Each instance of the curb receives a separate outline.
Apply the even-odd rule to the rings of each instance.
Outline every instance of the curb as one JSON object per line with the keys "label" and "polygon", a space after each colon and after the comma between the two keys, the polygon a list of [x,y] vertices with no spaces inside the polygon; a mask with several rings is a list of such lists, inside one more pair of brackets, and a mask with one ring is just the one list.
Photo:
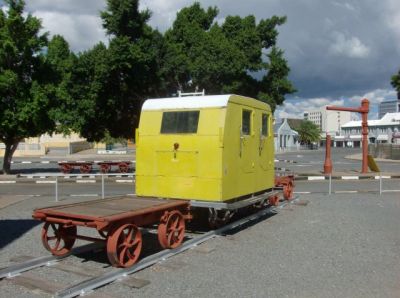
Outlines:
{"label": "curb", "polygon": [[85,162],[91,162],[95,164],[106,162],[129,162],[135,165],[136,161],[122,160],[87,160],[89,161],[81,160],[45,160],[43,161],[11,161],[11,164],[54,164],[52,163],[57,164],[61,162]]}
{"label": "curb", "polygon": [[[400,179],[400,175],[390,175],[392,176],[386,175],[382,175],[380,176],[331,176],[332,181],[333,180],[379,180],[380,178],[385,179]],[[295,181],[318,181],[329,180],[329,176],[295,176]]]}
{"label": "curb", "polygon": [[[77,175],[73,176],[67,175],[63,176],[41,175],[23,175],[25,176],[14,177],[7,180],[0,180],[0,185],[7,184],[25,183],[48,184],[56,184],[56,177],[58,177],[58,183],[94,183],[101,182],[101,176],[97,175]],[[111,181],[118,183],[131,183],[135,182],[135,176],[133,172],[129,174],[124,174],[109,176],[104,176],[106,180]]]}
{"label": "curb", "polygon": [[299,163],[297,161],[291,160],[279,159],[275,159],[274,162],[279,162],[294,163]]}

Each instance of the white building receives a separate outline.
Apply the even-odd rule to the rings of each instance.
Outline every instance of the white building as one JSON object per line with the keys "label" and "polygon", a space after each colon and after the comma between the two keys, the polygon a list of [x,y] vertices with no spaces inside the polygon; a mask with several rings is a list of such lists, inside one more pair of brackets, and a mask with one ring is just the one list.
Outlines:
{"label": "white building", "polygon": [[298,133],[294,129],[300,125],[301,119],[283,119],[283,121],[274,124],[274,135],[275,151],[298,150],[300,145],[298,139]]}
{"label": "white building", "polygon": [[[394,136],[399,134],[400,130],[400,112],[396,113],[387,113],[382,119],[376,120],[368,120],[368,131],[369,143],[392,143]],[[362,136],[361,131],[361,121],[351,121],[343,125],[342,124],[341,136],[334,136],[334,146],[341,147],[349,146],[352,147],[360,147],[361,143]]]}
{"label": "white building", "polygon": [[397,100],[392,100],[384,101],[379,104],[379,116],[378,114],[379,119],[383,118],[384,117],[386,113],[395,113],[400,112],[400,99],[395,99]]}
{"label": "white building", "polygon": [[304,119],[312,122],[320,128],[322,137],[325,137],[327,133],[332,136],[339,135],[341,130],[342,125],[352,120],[351,119],[351,113],[342,111],[330,111],[326,110],[326,106],[319,109],[311,110],[304,112]]}

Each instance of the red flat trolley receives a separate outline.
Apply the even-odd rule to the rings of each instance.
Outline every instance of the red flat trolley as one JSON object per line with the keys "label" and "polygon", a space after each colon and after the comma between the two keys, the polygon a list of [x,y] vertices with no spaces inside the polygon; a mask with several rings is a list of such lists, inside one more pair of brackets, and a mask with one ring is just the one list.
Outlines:
{"label": "red flat trolley", "polygon": [[[189,202],[184,200],[168,200],[153,198],[144,198],[123,196],[119,197],[43,208],[34,210],[33,218],[44,221],[41,236],[44,247],[54,255],[59,256],[67,255],[71,250],[76,240],[79,239],[96,242],[105,242],[108,258],[111,264],[116,267],[130,267],[138,260],[142,247],[142,237],[140,229],[142,227],[158,224],[158,239],[162,248],[176,248],[182,243],[185,232],[185,221],[191,219]],[[90,237],[78,234],[78,227],[94,228],[98,231],[101,238]]]}

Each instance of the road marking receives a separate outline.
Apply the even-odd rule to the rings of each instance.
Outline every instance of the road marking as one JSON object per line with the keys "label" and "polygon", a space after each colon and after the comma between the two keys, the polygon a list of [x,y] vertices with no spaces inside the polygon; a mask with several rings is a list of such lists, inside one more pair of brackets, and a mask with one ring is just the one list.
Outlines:
{"label": "road marking", "polygon": [[25,164],[30,164],[33,162],[29,161],[23,161],[20,163]]}
{"label": "road marking", "polygon": [[57,182],[53,180],[47,180],[43,181],[42,179],[42,181],[38,180],[39,181],[34,181],[38,184],[53,184]]}
{"label": "road marking", "polygon": [[400,190],[384,190],[381,192],[400,192]]}
{"label": "road marking", "polygon": [[341,176],[342,180],[359,180],[359,176],[342,176],[342,178]]}
{"label": "road marking", "polygon": [[334,193],[340,194],[341,193],[356,193],[359,191],[335,191]]}
{"label": "road marking", "polygon": [[308,179],[309,180],[313,181],[314,180],[325,180],[325,177],[323,176],[309,176]]}
{"label": "road marking", "polygon": [[298,192],[294,192],[294,194],[309,194],[312,192],[306,191],[302,191]]}
{"label": "road marking", "polygon": [[380,177],[383,179],[390,179],[391,177],[392,176],[375,176],[375,179],[378,180],[380,179]]}
{"label": "road marking", "polygon": [[69,196],[74,197],[96,197],[100,195],[96,194],[72,194]]}
{"label": "road marking", "polygon": [[16,181],[0,181],[0,184],[11,184],[16,183]]}
{"label": "road marking", "polygon": [[15,195],[18,197],[39,197],[42,195],[36,194],[32,194],[34,195],[30,194],[28,195]]}
{"label": "road marking", "polygon": [[117,183],[133,183],[133,180],[131,179],[126,179],[122,180],[116,180]]}
{"label": "road marking", "polygon": [[132,194],[125,194],[128,196],[136,196],[136,194],[134,193]]}
{"label": "road marking", "polygon": [[39,163],[45,164],[49,164],[51,162],[49,161],[42,161]]}
{"label": "road marking", "polygon": [[76,183],[96,183],[96,180],[76,180]]}

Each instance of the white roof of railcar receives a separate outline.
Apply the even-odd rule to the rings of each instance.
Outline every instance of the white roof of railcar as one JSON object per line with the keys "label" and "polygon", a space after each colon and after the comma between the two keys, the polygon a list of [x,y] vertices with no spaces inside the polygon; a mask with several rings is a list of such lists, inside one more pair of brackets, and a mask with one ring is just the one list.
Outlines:
{"label": "white roof of railcar", "polygon": [[149,99],[145,101],[142,107],[142,110],[152,110],[175,109],[186,109],[201,108],[222,107],[226,107],[230,98],[233,95],[230,94],[226,95],[219,95],[197,96],[189,96],[181,97],[165,98]]}

